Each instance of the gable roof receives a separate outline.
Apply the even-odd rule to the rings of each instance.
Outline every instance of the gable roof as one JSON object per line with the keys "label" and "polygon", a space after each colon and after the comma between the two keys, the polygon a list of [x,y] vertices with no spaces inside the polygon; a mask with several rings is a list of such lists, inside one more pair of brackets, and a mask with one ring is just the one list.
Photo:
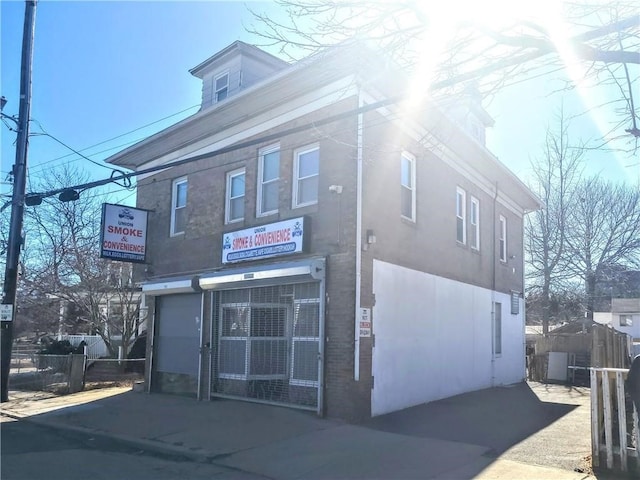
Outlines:
{"label": "gable roof", "polygon": [[254,46],[241,41],[236,41],[213,55],[188,71],[189,73],[201,79],[209,72],[214,69],[220,64],[239,54],[253,58],[261,62],[269,65],[277,69],[282,69],[290,66],[287,62]]}

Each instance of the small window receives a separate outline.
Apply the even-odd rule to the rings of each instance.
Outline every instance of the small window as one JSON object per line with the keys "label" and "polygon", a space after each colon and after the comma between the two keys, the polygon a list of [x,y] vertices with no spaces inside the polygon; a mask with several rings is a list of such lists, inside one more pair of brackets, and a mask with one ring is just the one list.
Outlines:
{"label": "small window", "polygon": [[493,354],[496,356],[501,355],[502,351],[502,304],[498,302],[494,302],[493,323]]}
{"label": "small window", "polygon": [[226,216],[226,223],[230,223],[242,220],[244,219],[245,180],[245,169],[240,169],[227,173]]}
{"label": "small window", "polygon": [[319,165],[319,146],[311,146],[296,151],[294,159],[294,179],[293,202],[293,208],[316,204],[318,199]]}
{"label": "small window", "polygon": [[480,206],[479,201],[476,197],[471,197],[470,227],[470,245],[472,249],[476,250],[480,250],[480,229],[479,225],[480,211]]}
{"label": "small window", "polygon": [[500,259],[503,263],[507,261],[507,222],[505,216],[499,215],[499,239]]}
{"label": "small window", "polygon": [[186,225],[186,215],[187,193],[188,182],[186,178],[181,178],[173,181],[172,186],[171,224],[170,229],[170,235],[172,236],[184,233]]}
{"label": "small window", "polygon": [[416,175],[415,162],[415,158],[406,152],[403,152],[401,158],[401,216],[415,222],[416,218],[415,214],[416,206],[416,196],[415,179]]}
{"label": "small window", "polygon": [[622,314],[619,316],[620,326],[623,327],[629,327],[633,326],[633,316],[629,314]]}
{"label": "small window", "polygon": [[278,211],[279,193],[279,177],[280,155],[279,145],[261,150],[259,157],[258,188],[257,207],[257,215],[261,216],[275,213]]}
{"label": "small window", "polygon": [[228,73],[224,73],[224,74],[217,76],[214,81],[215,87],[215,91],[214,98],[216,103],[221,101],[227,98],[228,94],[229,82],[229,77]]}
{"label": "small window", "polygon": [[466,193],[463,189],[458,187],[456,191],[456,238],[459,243],[466,244]]}

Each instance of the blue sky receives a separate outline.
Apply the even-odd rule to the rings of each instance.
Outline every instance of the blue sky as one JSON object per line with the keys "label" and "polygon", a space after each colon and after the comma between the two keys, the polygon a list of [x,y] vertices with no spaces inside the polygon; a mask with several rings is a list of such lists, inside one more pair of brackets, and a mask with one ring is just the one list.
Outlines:
{"label": "blue sky", "polygon": [[[187,71],[236,39],[252,43],[257,41],[243,27],[253,21],[245,3],[239,2],[64,2],[41,0],[37,10],[33,73],[32,117],[49,133],[95,160],[105,158],[133,140],[141,139],[195,112],[200,99],[200,81]],[[581,113],[585,108],[576,93],[549,95],[550,79],[541,79],[504,90],[488,108],[497,123],[489,135],[489,146],[496,155],[523,179],[529,173],[528,160],[541,152],[546,127],[550,124],[562,101],[569,114]],[[1,1],[1,78],[0,91],[9,101],[3,112],[17,115],[24,1]],[[94,166],[47,137],[37,136],[30,139],[29,164],[32,178],[44,175],[68,161],[86,167],[92,179],[108,177],[110,170]],[[628,169],[624,165],[638,162],[630,157],[618,157],[609,153],[588,153],[588,170],[615,180],[637,182],[640,166]],[[0,180],[4,181],[15,159],[14,134],[2,125],[2,160]],[[572,137],[595,138],[597,130],[590,116],[584,116],[572,126]],[[136,196],[113,185],[116,197],[132,204]],[[273,9],[273,4],[249,4],[258,10]],[[102,142],[106,142],[89,150],[84,149]],[[2,193],[8,192],[8,186],[3,184]],[[134,133],[112,139],[137,129]],[[31,131],[39,131],[35,123]]]}

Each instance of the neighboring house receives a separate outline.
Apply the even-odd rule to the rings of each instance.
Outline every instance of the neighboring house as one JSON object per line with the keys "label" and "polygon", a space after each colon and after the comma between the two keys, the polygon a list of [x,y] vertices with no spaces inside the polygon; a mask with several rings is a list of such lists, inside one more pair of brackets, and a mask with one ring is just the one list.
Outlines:
{"label": "neighboring house", "polygon": [[640,298],[611,298],[611,312],[594,312],[594,321],[603,324],[607,324],[619,331],[627,334],[632,337],[634,342],[640,342]]}
{"label": "neighboring house", "polygon": [[198,113],[109,158],[110,163],[139,171],[176,162],[184,162],[138,177],[138,207],[150,210],[146,264],[138,272],[151,317],[147,385],[150,391],[175,392],[200,398],[229,397],[309,409],[333,417],[360,419],[474,390],[522,381],[525,375],[523,276],[523,216],[540,207],[539,200],[484,146],[484,129],[490,119],[477,103],[463,115],[453,110],[450,117],[437,104],[418,98],[402,107],[390,99],[411,89],[403,73],[381,55],[355,43],[289,65],[252,46],[237,41],[190,71],[203,81],[202,108]]}
{"label": "neighboring house", "polygon": [[58,313],[57,338],[61,339],[70,335],[74,337],[99,335],[107,341],[114,353],[118,351],[118,347],[122,345],[122,332],[127,329],[131,335],[128,345],[132,344],[134,340],[146,330],[147,310],[141,302],[145,299],[139,287],[132,287],[131,289],[107,290],[94,295],[100,317],[101,325],[97,325],[90,321],[91,316],[87,310],[87,301],[83,299],[82,293],[76,292],[73,298],[77,301],[61,298],[54,295],[47,295],[51,300],[57,304]]}

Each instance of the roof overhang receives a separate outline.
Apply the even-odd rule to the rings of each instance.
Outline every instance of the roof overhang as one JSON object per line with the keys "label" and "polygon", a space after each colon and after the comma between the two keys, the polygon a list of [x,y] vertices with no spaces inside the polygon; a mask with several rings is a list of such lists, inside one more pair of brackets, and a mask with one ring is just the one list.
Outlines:
{"label": "roof overhang", "polygon": [[277,280],[286,278],[288,283],[310,281],[317,281],[325,278],[325,262],[324,258],[315,258],[301,261],[291,262],[275,265],[254,266],[216,272],[211,274],[202,275],[199,279],[199,285],[202,290],[211,290],[225,288],[231,286],[251,286],[272,283]]}
{"label": "roof overhang", "polygon": [[196,293],[200,291],[200,289],[197,276],[189,276],[191,277],[170,278],[146,282],[142,284],[142,293],[155,296],[164,295],[190,293]]}

